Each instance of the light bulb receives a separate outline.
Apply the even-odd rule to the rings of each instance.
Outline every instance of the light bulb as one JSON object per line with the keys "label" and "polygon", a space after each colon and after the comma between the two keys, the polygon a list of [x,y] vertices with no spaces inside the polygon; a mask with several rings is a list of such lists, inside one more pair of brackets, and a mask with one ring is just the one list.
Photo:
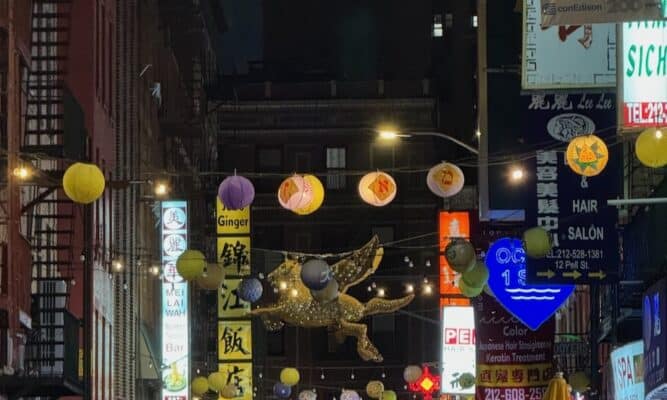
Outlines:
{"label": "light bulb", "polygon": [[381,375],[381,376],[383,379],[386,378],[386,375],[384,371],[383,371]]}
{"label": "light bulb", "polygon": [[70,283],[73,287],[74,286],[76,285],[76,281],[75,279],[71,279]]}
{"label": "light bulb", "polygon": [[120,260],[113,260],[112,263],[112,267],[115,272],[120,272],[124,269],[124,265],[123,264]]}
{"label": "light bulb", "polygon": [[258,375],[258,376],[260,379],[263,378],[263,373],[260,372]]}
{"label": "light bulb", "polygon": [[154,192],[156,196],[163,196],[167,194],[168,190],[168,185],[164,182],[156,182],[154,188]]}
{"label": "light bulb", "polygon": [[475,134],[477,138],[481,137],[482,134],[480,130],[476,130]]}
{"label": "light bulb", "polygon": [[428,278],[425,277],[423,280],[424,284],[428,284],[429,282]]}
{"label": "light bulb", "polygon": [[370,292],[372,291],[372,287],[370,286],[371,285],[367,286],[367,291]]}
{"label": "light bulb", "polygon": [[323,372],[322,372],[320,377],[322,381],[323,380],[325,379],[325,376]]}
{"label": "light bulb", "polygon": [[126,290],[128,290],[128,284],[126,283],[123,284],[123,289]]}
{"label": "light bulb", "polygon": [[353,381],[355,379],[355,375],[353,371],[350,376],[350,377]]}
{"label": "light bulb", "polygon": [[274,293],[278,293],[279,291],[279,289],[278,288],[274,288],[273,291]]}
{"label": "light bulb", "polygon": [[31,173],[30,169],[24,166],[20,166],[13,169],[13,175],[20,179],[24,180],[30,177]]}
{"label": "light bulb", "polygon": [[663,137],[663,132],[659,129],[658,128],[655,132],[655,138],[658,139],[662,139]]}
{"label": "light bulb", "polygon": [[414,285],[412,284],[406,284],[406,293],[413,293],[414,291]]}
{"label": "light bulb", "polygon": [[524,177],[525,174],[523,169],[520,167],[514,167],[511,172],[511,180],[515,182],[521,181]]}
{"label": "light bulb", "polygon": [[377,296],[380,297],[384,297],[385,295],[385,290],[383,288],[379,288],[377,291]]}
{"label": "light bulb", "polygon": [[283,281],[281,281],[280,280],[279,285],[280,290],[286,290],[287,288],[287,282]]}
{"label": "light bulb", "polygon": [[409,263],[409,267],[412,268],[414,267],[414,264],[411,260]]}
{"label": "light bulb", "polygon": [[405,256],[404,258],[404,262],[406,263],[410,262],[410,260],[408,256]]}
{"label": "light bulb", "polygon": [[262,280],[264,279],[265,275],[263,273],[259,273],[258,276],[259,279]]}
{"label": "light bulb", "polygon": [[298,296],[298,292],[297,289],[293,288],[291,291],[291,295],[292,297],[296,297]]}
{"label": "light bulb", "polygon": [[431,263],[430,260],[426,260],[425,265],[427,267],[431,267]]}
{"label": "light bulb", "polygon": [[423,293],[426,295],[430,295],[432,292],[432,288],[430,284],[426,284],[423,288]]}
{"label": "light bulb", "polygon": [[376,288],[377,286],[375,282],[372,282],[371,284],[372,288]]}

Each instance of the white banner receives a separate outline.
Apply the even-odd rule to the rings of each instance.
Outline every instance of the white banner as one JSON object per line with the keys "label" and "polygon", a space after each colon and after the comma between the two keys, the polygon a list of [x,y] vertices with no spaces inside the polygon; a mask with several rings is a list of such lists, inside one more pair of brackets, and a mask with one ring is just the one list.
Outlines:
{"label": "white banner", "polygon": [[619,107],[621,126],[625,128],[635,128],[661,126],[667,126],[667,21],[652,21],[650,22],[635,22],[623,24],[622,33],[623,50],[621,55],[623,68],[621,75],[623,92],[620,101]]}
{"label": "white banner", "polygon": [[602,23],[612,23],[633,21],[654,20],[666,18],[665,9],[667,0],[544,0],[541,10],[541,22],[543,26],[574,25],[580,25]]}
{"label": "white banner", "polygon": [[465,306],[444,306],[443,310],[442,323],[442,362],[441,393],[452,395],[475,395],[476,360],[475,345],[476,339],[474,315],[473,307]]}
{"label": "white banner", "polygon": [[525,0],[523,14],[522,88],[527,90],[599,88],[616,86],[616,24],[609,24],[557,26],[542,28],[540,24],[540,0]]}
{"label": "white banner", "polygon": [[611,352],[610,358],[612,366],[613,375],[614,397],[615,400],[644,400],[644,362],[643,357],[644,345],[643,341],[636,341],[621,347]]}

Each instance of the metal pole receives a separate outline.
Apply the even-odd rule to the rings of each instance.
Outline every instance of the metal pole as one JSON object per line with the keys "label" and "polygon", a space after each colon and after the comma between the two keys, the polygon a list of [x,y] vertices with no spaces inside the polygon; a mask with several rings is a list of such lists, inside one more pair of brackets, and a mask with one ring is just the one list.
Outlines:
{"label": "metal pole", "polygon": [[478,19],[477,38],[478,42],[477,47],[477,53],[478,65],[477,70],[478,92],[477,106],[478,118],[478,129],[480,133],[478,145],[479,149],[478,158],[478,204],[480,221],[489,221],[489,190],[488,163],[488,101],[487,97],[488,91],[487,66],[487,0],[477,0],[477,15]]}
{"label": "metal pole", "polygon": [[611,206],[616,206],[616,207],[628,205],[637,205],[654,204],[658,204],[667,203],[667,197],[663,197],[661,198],[638,198],[634,199],[630,198],[622,199],[611,199],[607,200],[607,204]]}
{"label": "metal pole", "polygon": [[83,205],[83,216],[82,220],[83,228],[83,246],[85,258],[83,264],[83,278],[84,282],[83,291],[83,315],[84,355],[84,399],[92,399],[92,355],[93,345],[92,341],[93,323],[92,312],[93,314],[92,302],[93,304],[92,289],[93,282],[92,265],[93,260],[92,253],[92,205]]}
{"label": "metal pole", "polygon": [[478,150],[455,138],[447,134],[442,133],[438,132],[410,132],[409,136],[434,136],[442,138],[452,142],[478,156]]}
{"label": "metal pole", "polygon": [[590,335],[589,339],[590,343],[591,371],[591,385],[592,389],[591,398],[595,399],[599,398],[600,387],[598,387],[599,381],[598,339],[599,335],[600,303],[599,302],[600,297],[599,294],[600,285],[590,285],[590,300],[591,320]]}

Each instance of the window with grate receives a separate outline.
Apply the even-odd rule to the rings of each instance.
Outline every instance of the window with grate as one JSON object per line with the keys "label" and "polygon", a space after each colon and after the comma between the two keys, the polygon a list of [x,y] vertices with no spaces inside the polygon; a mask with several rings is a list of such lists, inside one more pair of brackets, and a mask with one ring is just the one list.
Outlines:
{"label": "window with grate", "polygon": [[442,15],[440,14],[435,14],[434,16],[433,14],[432,33],[432,37],[437,38],[438,38],[443,36],[443,32]]}
{"label": "window with grate", "polygon": [[346,177],[345,173],[346,163],[346,149],[343,147],[326,147],[326,166],[328,174],[326,181],[327,189],[338,190],[346,188]]}

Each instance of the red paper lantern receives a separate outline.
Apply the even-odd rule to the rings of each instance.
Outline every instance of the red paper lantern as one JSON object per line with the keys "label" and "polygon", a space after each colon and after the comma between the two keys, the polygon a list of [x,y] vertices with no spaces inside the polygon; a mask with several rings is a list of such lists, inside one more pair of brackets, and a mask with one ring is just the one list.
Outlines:
{"label": "red paper lantern", "polygon": [[409,390],[413,392],[422,393],[424,400],[431,400],[434,393],[440,392],[440,376],[431,374],[428,365],[422,365],[422,374],[418,380],[414,382],[409,384]]}

